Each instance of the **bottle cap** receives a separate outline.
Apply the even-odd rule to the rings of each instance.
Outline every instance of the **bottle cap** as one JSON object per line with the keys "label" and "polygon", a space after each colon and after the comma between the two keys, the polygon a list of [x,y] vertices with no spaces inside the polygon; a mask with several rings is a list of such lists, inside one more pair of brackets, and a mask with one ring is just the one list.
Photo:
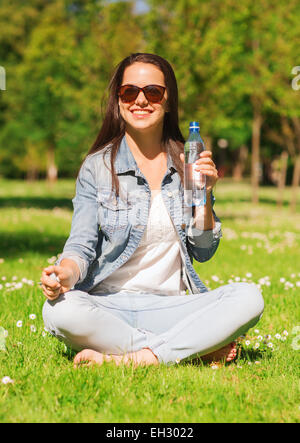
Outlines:
{"label": "bottle cap", "polygon": [[195,122],[190,122],[189,126],[189,130],[194,130],[192,131],[198,130],[200,129],[199,122],[193,121]]}

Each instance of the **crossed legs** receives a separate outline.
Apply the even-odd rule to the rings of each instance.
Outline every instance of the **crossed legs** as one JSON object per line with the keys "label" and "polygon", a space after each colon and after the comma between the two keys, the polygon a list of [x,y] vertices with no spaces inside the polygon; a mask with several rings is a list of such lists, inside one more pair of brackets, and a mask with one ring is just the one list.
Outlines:
{"label": "crossed legs", "polygon": [[138,365],[166,363],[170,364],[199,355],[205,361],[224,359],[230,361],[235,357],[236,351],[233,341],[256,324],[262,314],[264,305],[261,294],[255,285],[244,283],[233,283],[209,292],[187,296],[172,296],[121,294],[104,296],[92,295],[79,291],[70,291],[52,302],[46,301],[43,310],[44,321],[48,330],[74,349],[80,351],[73,362],[77,365],[84,361],[99,364],[112,360],[118,365],[122,363]]}

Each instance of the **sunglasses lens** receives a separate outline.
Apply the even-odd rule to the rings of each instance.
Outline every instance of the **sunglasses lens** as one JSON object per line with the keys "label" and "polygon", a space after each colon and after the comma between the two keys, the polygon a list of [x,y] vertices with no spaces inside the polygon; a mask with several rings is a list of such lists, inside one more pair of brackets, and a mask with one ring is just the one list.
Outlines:
{"label": "sunglasses lens", "polygon": [[136,86],[132,85],[125,85],[120,87],[119,91],[119,95],[123,103],[129,103],[135,101],[140,91],[143,90],[146,97],[149,102],[156,103],[160,102],[162,99],[164,94],[165,88],[161,86],[155,85],[149,85],[143,88],[142,89]]}
{"label": "sunglasses lens", "polygon": [[139,93],[139,89],[137,87],[133,86],[129,86],[125,85],[120,88],[119,94],[122,101],[122,102],[127,103],[131,102],[135,100]]}
{"label": "sunglasses lens", "polygon": [[162,100],[165,88],[154,85],[149,85],[144,88],[145,94],[148,100],[149,101],[153,103],[157,103],[161,101]]}

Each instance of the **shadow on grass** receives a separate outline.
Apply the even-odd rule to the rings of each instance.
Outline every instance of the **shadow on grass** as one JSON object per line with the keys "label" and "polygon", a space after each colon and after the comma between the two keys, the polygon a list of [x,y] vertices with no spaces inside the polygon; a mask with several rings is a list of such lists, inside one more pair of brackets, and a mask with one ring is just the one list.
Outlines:
{"label": "shadow on grass", "polygon": [[72,200],[71,198],[49,197],[36,197],[30,196],[32,197],[0,197],[0,208],[28,208],[49,209],[53,209],[58,207],[60,208],[73,209]]}
{"label": "shadow on grass", "polygon": [[[269,359],[271,358],[271,354],[258,350],[246,350],[238,346],[238,348],[237,357],[231,362],[227,362],[223,361],[222,363],[226,365],[230,365],[230,364],[239,360],[244,360],[254,363],[252,362],[258,361],[262,359]],[[179,364],[182,366],[196,366],[201,367],[201,366],[205,367],[210,366],[212,362],[207,362],[202,360],[201,357],[195,357],[191,359],[184,361]]]}
{"label": "shadow on grass", "polygon": [[258,350],[250,349],[251,350],[246,350],[242,348],[241,349],[238,354],[238,358],[242,360],[247,360],[251,362],[254,362],[259,360],[263,358],[264,359],[268,359],[268,360],[272,357],[271,352],[266,352]]}
{"label": "shadow on grass", "polygon": [[68,238],[64,235],[43,234],[34,230],[33,231],[19,232],[8,233],[4,232],[0,232],[0,256],[8,259],[25,253],[32,252],[43,255],[53,256],[62,251],[62,249],[67,239]]}
{"label": "shadow on grass", "polygon": [[[15,196],[11,197],[0,197],[0,207],[6,208],[10,207],[19,208],[29,208],[52,209],[56,207],[62,208],[73,209],[72,200],[73,197],[68,198],[64,197],[57,197],[47,196],[43,197],[33,196],[23,196],[21,197]],[[251,197],[246,197],[235,195],[233,197],[221,196],[216,196],[216,203],[224,204],[237,203],[247,203],[251,204]],[[263,204],[271,205],[274,207],[278,206],[276,200],[271,198],[264,197],[259,199],[259,202]],[[283,207],[288,207],[290,203],[289,200],[283,200]]]}
{"label": "shadow on grass", "polygon": [[[251,204],[252,202],[251,197],[240,197],[236,195],[232,197],[222,196],[216,197],[216,202],[219,203],[225,204],[236,203],[246,203]],[[275,199],[264,197],[260,197],[259,199],[259,203],[273,206],[275,209],[277,206],[277,202]],[[290,201],[285,199],[282,204],[283,207],[289,207],[290,203]]]}

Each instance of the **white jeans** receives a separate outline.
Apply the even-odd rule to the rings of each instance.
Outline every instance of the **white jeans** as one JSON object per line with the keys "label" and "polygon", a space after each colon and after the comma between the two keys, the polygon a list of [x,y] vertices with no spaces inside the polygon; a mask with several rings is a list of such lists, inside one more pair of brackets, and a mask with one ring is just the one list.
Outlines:
{"label": "white jeans", "polygon": [[264,303],[262,296],[256,285],[247,283],[232,283],[204,293],[179,296],[170,296],[145,293],[129,293],[121,292],[114,294],[91,294],[76,290],[69,291],[54,301],[46,301],[43,308],[43,318],[47,330],[75,350],[91,349],[104,353],[121,354],[146,348],[150,348],[160,361],[166,364],[172,364],[195,355],[201,356],[218,349],[233,341],[257,323],[263,313]]}

